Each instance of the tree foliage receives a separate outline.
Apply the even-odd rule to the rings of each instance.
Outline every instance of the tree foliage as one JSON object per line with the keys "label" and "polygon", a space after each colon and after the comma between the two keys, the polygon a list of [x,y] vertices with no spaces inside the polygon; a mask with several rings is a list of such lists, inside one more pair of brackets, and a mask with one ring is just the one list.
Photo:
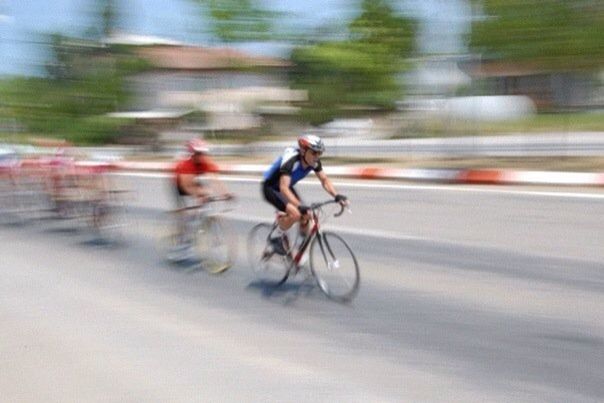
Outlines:
{"label": "tree foliage", "polygon": [[125,84],[125,77],[132,72],[143,67],[136,56],[106,48],[96,40],[102,35],[108,35],[114,27],[117,16],[115,11],[114,0],[98,1],[96,24],[88,30],[88,39],[67,36],[57,33],[46,36],[50,56],[45,65],[47,77],[16,78],[4,80],[0,86],[1,114],[15,119],[30,132],[37,134],[56,136],[69,139],[79,143],[112,141],[119,133],[118,126],[124,123],[104,116],[109,112],[115,111],[124,107],[132,96]]}
{"label": "tree foliage", "polygon": [[102,22],[101,26],[102,34],[107,38],[112,32],[114,30],[117,23],[118,14],[116,9],[115,0],[103,0],[98,2],[101,7],[100,11],[100,15]]}
{"label": "tree foliage", "polygon": [[562,0],[480,0],[484,15],[473,23],[469,46],[475,51],[489,57],[513,61],[527,61],[542,69],[564,70],[600,68],[604,61],[604,7],[602,1],[584,0],[570,1]]}
{"label": "tree foliage", "polygon": [[65,138],[78,143],[98,143],[114,141],[120,134],[120,128],[126,122],[107,117],[107,113],[126,109],[133,95],[126,81],[128,76],[146,70],[150,64],[134,54],[129,47],[107,46],[99,40],[113,32],[119,19],[117,0],[91,0],[94,7],[93,23],[81,37],[71,36],[55,33],[47,35],[45,42],[48,47],[49,58],[45,64],[46,77],[23,77],[0,80],[0,119],[8,117],[15,120],[19,126],[36,135],[45,135]]}
{"label": "tree foliage", "polygon": [[48,77],[17,78],[3,81],[0,91],[4,106],[2,114],[15,118],[32,133],[53,135],[85,143],[110,140],[118,134],[117,123],[103,117],[106,113],[117,110],[125,105],[130,95],[124,83],[124,76],[120,60],[104,52],[96,53],[93,47],[81,46],[82,40],[54,35],[50,45],[54,50],[53,62],[48,63],[47,69],[49,73]]}
{"label": "tree foliage", "polygon": [[201,6],[207,11],[210,18],[211,30],[221,41],[227,42],[260,41],[271,39],[272,21],[279,14],[262,8],[256,0],[191,0],[195,3]]}
{"label": "tree foliage", "polygon": [[329,39],[322,35],[316,35],[317,40],[309,40],[309,35],[291,33],[283,36],[275,31],[274,21],[280,14],[262,7],[259,0],[191,0],[207,9],[215,35],[224,42],[245,41],[282,40],[286,38],[295,42],[305,44],[294,49],[291,56],[295,66],[290,76],[293,87],[309,90],[309,101],[302,116],[316,124],[333,118],[342,106],[358,107],[365,106],[384,108],[392,108],[396,100],[402,95],[397,76],[405,66],[404,62],[413,49],[415,34],[415,22],[394,12],[388,0],[363,0],[359,2],[360,8],[359,15],[346,26],[343,38],[340,34],[337,39]]}
{"label": "tree foliage", "polygon": [[300,47],[294,50],[292,57],[295,67],[291,77],[295,87],[307,89],[309,93],[309,101],[303,113],[304,117],[316,124],[327,121],[339,114],[342,107],[356,108],[365,106],[386,109],[392,108],[395,102],[403,95],[397,76],[405,68],[405,61],[413,50],[415,34],[415,21],[396,14],[386,0],[363,0],[361,4],[361,13],[349,24],[347,38],[342,41],[328,41]]}

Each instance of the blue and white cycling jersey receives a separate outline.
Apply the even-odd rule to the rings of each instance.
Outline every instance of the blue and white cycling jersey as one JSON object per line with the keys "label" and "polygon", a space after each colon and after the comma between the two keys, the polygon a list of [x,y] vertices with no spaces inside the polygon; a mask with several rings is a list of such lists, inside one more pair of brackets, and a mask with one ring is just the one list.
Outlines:
{"label": "blue and white cycling jersey", "polygon": [[263,176],[265,185],[279,191],[279,180],[282,175],[287,175],[291,177],[291,182],[290,187],[292,187],[299,181],[308,175],[312,171],[319,172],[323,169],[320,161],[318,161],[314,167],[310,166],[304,169],[301,162],[299,149],[291,147],[286,149],[282,156],[276,159]]}

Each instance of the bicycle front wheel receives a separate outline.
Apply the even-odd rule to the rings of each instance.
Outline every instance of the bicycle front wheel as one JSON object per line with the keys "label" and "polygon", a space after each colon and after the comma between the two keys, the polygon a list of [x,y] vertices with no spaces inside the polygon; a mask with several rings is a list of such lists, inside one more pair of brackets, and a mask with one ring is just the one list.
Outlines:
{"label": "bicycle front wheel", "polygon": [[348,301],[355,297],[358,291],[360,283],[360,276],[358,262],[353,252],[346,242],[338,235],[332,232],[324,232],[317,235],[311,244],[309,261],[311,270],[316,279],[318,285],[325,295],[330,299],[342,302]]}
{"label": "bicycle front wheel", "polygon": [[274,227],[264,222],[253,227],[248,236],[247,244],[248,264],[252,267],[254,274],[260,281],[269,285],[276,286],[283,284],[287,279],[289,275],[289,268],[288,259],[284,256],[273,254],[269,245],[269,239]]}
{"label": "bicycle front wheel", "polygon": [[233,233],[224,221],[215,217],[206,217],[202,221],[197,233],[197,247],[202,263],[202,267],[210,273],[215,274],[221,273],[229,269],[232,265],[235,259],[236,246]]}

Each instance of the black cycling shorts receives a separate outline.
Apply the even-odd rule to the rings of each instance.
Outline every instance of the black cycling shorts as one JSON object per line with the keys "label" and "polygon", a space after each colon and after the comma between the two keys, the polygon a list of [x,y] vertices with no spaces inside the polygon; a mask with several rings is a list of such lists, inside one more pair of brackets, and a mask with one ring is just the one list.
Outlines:
{"label": "black cycling shorts", "polygon": [[[284,194],[267,185],[266,183],[262,183],[262,192],[265,199],[267,201],[272,205],[279,211],[285,212],[288,201]],[[301,200],[294,188],[289,188],[299,200]]]}

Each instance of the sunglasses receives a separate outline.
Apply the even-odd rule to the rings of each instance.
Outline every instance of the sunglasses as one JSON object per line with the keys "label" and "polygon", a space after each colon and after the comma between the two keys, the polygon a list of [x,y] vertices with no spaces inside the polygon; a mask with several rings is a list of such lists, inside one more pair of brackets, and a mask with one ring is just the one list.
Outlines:
{"label": "sunglasses", "polygon": [[315,156],[321,156],[322,154],[322,152],[320,151],[308,150]]}

